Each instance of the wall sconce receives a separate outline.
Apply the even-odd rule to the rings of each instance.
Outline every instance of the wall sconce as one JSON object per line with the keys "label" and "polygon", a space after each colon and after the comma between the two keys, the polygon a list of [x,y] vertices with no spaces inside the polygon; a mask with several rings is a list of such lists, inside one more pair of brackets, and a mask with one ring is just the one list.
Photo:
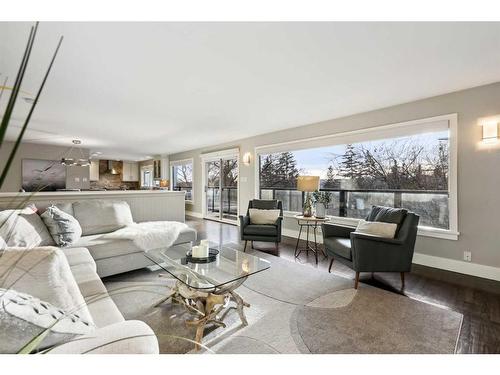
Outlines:
{"label": "wall sconce", "polygon": [[252,156],[250,152],[248,152],[244,154],[242,158],[242,161],[245,166],[249,166],[251,163]]}
{"label": "wall sconce", "polygon": [[482,127],[482,142],[485,143],[491,144],[492,143],[496,143],[498,140],[498,127],[499,119],[495,118],[488,118],[490,119],[486,119],[480,120],[480,124]]}

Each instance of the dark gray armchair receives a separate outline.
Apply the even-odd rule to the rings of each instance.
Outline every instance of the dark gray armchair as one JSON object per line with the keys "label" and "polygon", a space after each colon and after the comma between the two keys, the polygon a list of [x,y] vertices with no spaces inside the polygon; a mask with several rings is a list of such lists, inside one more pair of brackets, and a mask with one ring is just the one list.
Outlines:
{"label": "dark gray armchair", "polygon": [[325,250],[328,255],[332,257],[329,268],[329,273],[335,259],[353,269],[356,273],[355,286],[357,290],[360,272],[399,272],[401,276],[402,287],[404,287],[404,272],[411,272],[411,267],[419,220],[419,216],[404,209],[377,206],[373,206],[371,211],[366,220],[394,223],[399,225],[394,239],[388,239],[360,233],[356,233],[354,227],[330,224],[324,223],[322,227]]}
{"label": "dark gray armchair", "polygon": [[[279,242],[281,242],[282,220],[283,215],[282,202],[277,200],[263,200],[255,199],[248,202],[249,203],[246,216],[239,216],[240,222],[240,230],[241,240],[245,241],[244,251],[246,251],[247,242],[251,240],[251,246],[253,250],[253,241],[274,242],[277,250]],[[249,210],[250,208],[261,209],[280,209],[280,215],[274,224],[250,224]]]}

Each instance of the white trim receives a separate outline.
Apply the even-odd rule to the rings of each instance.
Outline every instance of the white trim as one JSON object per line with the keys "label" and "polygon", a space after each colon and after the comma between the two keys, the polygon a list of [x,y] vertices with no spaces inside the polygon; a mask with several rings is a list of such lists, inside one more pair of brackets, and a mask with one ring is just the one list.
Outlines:
{"label": "white trim", "polygon": [[[257,155],[266,152],[276,152],[272,151],[281,148],[284,150],[297,150],[303,148],[314,148],[339,144],[343,144],[351,142],[360,142],[361,135],[373,133],[381,133],[381,137],[397,137],[396,130],[400,129],[404,129],[404,134],[414,133],[416,134],[428,131],[435,131],[445,127],[444,123],[449,122],[457,118],[457,113],[452,114],[448,114],[426,118],[382,125],[378,125],[360,129],[301,139],[271,144],[256,146],[255,149]],[[351,137],[357,135],[356,139],[347,141],[341,138]],[[340,139],[340,140],[331,142],[329,140]],[[287,147],[291,145],[295,145],[295,147]],[[424,123],[429,125],[424,127]],[[370,139],[374,139],[372,135]]]}
{"label": "white trim", "polygon": [[[457,164],[458,156],[458,140],[457,136],[458,122],[458,115],[455,113],[438,116],[360,129],[351,131],[279,143],[257,146],[254,150],[255,170],[254,174],[255,182],[255,186],[254,194],[255,198],[259,198],[259,190],[260,184],[259,177],[260,173],[259,168],[260,166],[259,155],[265,152],[281,152],[273,150],[286,150],[321,147],[321,145],[328,145],[343,144],[348,138],[350,142],[360,142],[355,138],[376,133],[380,136],[392,137],[405,134],[405,132],[416,133],[434,129],[434,130],[442,128],[446,125],[449,130],[449,143],[450,147],[449,154],[450,159],[449,164],[448,188],[449,194],[449,214],[450,230],[445,230],[419,226],[419,235],[451,240],[458,240],[459,233],[458,228],[458,168]],[[343,222],[348,225],[356,225],[358,220],[350,218],[345,218],[335,217],[336,222],[340,223]],[[397,130],[398,134],[394,134]],[[291,147],[293,144],[295,148]]]}
{"label": "white trim", "polygon": [[233,149],[228,149],[212,152],[204,153],[200,155],[201,158],[203,162],[216,160],[221,159],[237,157],[238,159],[238,165],[239,163],[239,156],[240,152],[239,148],[231,148]]}
{"label": "white trim", "polygon": [[170,167],[175,166],[183,165],[195,162],[193,158],[185,158],[187,159],[183,159],[171,161],[169,162],[170,166]]}
{"label": "white trim", "polygon": [[201,162],[202,190],[202,218],[218,221],[230,224],[234,224],[235,222],[228,220],[223,219],[219,220],[215,218],[207,216],[206,205],[206,187],[205,185],[207,180],[206,171],[206,162],[217,161],[223,159],[230,159],[235,158],[237,161],[237,176],[238,174],[237,183],[237,216],[239,216],[240,206],[240,148],[233,148],[229,149],[206,153],[200,155]]}
{"label": "white trim", "polygon": [[203,214],[195,211],[190,211],[186,210],[185,215],[188,216],[194,217],[197,218],[203,219]]}
{"label": "white trim", "polygon": [[173,181],[174,177],[173,168],[175,166],[180,166],[188,164],[192,164],[192,185],[191,194],[192,200],[187,200],[186,198],[185,202],[189,204],[194,205],[195,201],[194,199],[195,195],[195,185],[194,181],[195,171],[194,162],[194,158],[187,158],[185,159],[178,160],[172,161],[170,161],[169,166],[169,174],[170,178],[169,182],[170,188],[173,192]]}
{"label": "white trim", "polygon": [[493,280],[500,281],[500,268],[474,263],[451,259],[439,257],[418,253],[414,253],[413,263],[431,267],[474,276]]}

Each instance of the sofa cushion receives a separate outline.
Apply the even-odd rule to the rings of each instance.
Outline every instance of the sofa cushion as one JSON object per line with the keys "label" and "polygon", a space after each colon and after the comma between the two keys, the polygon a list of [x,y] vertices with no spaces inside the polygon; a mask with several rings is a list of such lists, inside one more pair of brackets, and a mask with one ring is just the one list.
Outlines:
{"label": "sofa cushion", "polygon": [[88,310],[83,297],[76,282],[66,257],[60,249],[53,247],[38,247],[33,249],[19,248],[8,248],[4,250],[0,259],[0,287],[11,288],[19,292],[26,293],[52,304],[70,313],[76,313],[88,322],[92,322],[92,317]]}
{"label": "sofa cushion", "polygon": [[248,224],[250,225],[245,226],[244,230],[244,234],[260,236],[277,236],[277,226],[273,225]]}
{"label": "sofa cushion", "polygon": [[70,268],[72,268],[79,265],[84,264],[90,265],[96,273],[96,265],[94,260],[90,254],[89,250],[87,248],[79,247],[74,248],[63,248],[62,250],[68,261]]}
{"label": "sofa cushion", "polygon": [[122,239],[107,238],[102,234],[95,234],[93,235],[83,236],[71,247],[83,247],[88,249],[93,259],[97,260],[135,253],[142,252],[144,251],[136,246],[132,240]]}
{"label": "sofa cushion", "polygon": [[[96,235],[83,236],[74,244],[70,247],[83,247],[88,249],[94,260],[98,260],[135,253],[141,253],[144,251],[136,246],[132,240],[112,238],[108,238],[103,234],[94,234]],[[180,234],[174,244],[187,243],[185,242],[195,241],[197,232],[191,228],[186,228],[181,230]]]}
{"label": "sofa cushion", "polygon": [[55,244],[50,234],[43,221],[33,208],[27,207],[23,209],[11,210],[6,210],[0,211],[0,235],[9,247],[22,247],[31,248],[39,246],[50,246]]}
{"label": "sofa cushion", "polygon": [[[113,301],[103,283],[95,271],[95,268],[87,264],[80,264],[72,268],[73,275],[82,295],[84,298],[94,323],[98,327],[102,327],[119,322],[123,322],[124,318]],[[122,293],[126,293],[126,291],[119,291]]]}
{"label": "sofa cushion", "polygon": [[154,333],[146,323],[136,320],[130,320],[123,322],[114,324],[96,330],[93,334],[82,337],[82,340],[75,340],[59,346],[49,351],[50,354],[149,354],[159,354],[158,341]]}
{"label": "sofa cushion", "polygon": [[[12,289],[4,289],[0,288],[0,318],[2,329],[2,340],[0,340],[0,353],[18,353],[22,350],[26,350],[25,346],[36,337],[43,333],[45,334],[43,340],[35,347],[31,348],[26,352],[32,352],[35,350],[42,350],[63,343],[76,337],[94,332],[95,328],[94,324],[86,321],[76,314],[70,313],[28,294],[18,292]],[[48,334],[44,332],[48,329]]]}
{"label": "sofa cushion", "polygon": [[95,234],[108,233],[133,223],[132,215],[128,203],[123,201],[101,200],[86,200],[84,201],[73,202],[73,206],[74,216],[79,222],[82,228],[82,234],[85,236]]}
{"label": "sofa cushion", "polygon": [[327,251],[332,250],[338,255],[349,260],[352,260],[351,241],[347,238],[338,238],[333,237],[324,239],[324,244]]}
{"label": "sofa cushion", "polygon": [[82,229],[78,221],[74,217],[55,206],[51,205],[41,216],[53,239],[58,246],[64,247],[76,242],[82,236]]}

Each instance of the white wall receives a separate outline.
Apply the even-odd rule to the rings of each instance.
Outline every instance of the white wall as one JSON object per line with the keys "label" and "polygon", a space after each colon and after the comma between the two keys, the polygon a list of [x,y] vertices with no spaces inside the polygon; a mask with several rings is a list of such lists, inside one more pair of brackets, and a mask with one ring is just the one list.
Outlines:
{"label": "white wall", "polygon": [[[201,206],[203,189],[200,153],[236,147],[240,147],[240,156],[249,151],[254,154],[254,147],[275,143],[297,140],[324,135],[453,113],[458,113],[458,228],[460,235],[457,241],[418,236],[416,251],[429,260],[429,256],[461,261],[465,250],[472,250],[472,262],[479,265],[495,267],[494,273],[500,279],[500,228],[498,222],[500,210],[500,152],[499,148],[485,149],[480,144],[481,128],[478,124],[478,118],[500,114],[500,82],[489,85],[470,89],[351,116],[303,126],[244,139],[210,148],[196,150],[170,155],[171,161],[189,158],[195,159],[193,168],[195,191],[194,204],[187,206],[187,210],[202,214]],[[240,212],[244,212],[249,200],[255,196],[255,157],[250,166],[240,165],[240,179],[247,182],[240,182]],[[297,228],[293,219],[285,219],[285,230],[292,231]],[[467,267],[471,265],[457,262],[458,266]]]}

